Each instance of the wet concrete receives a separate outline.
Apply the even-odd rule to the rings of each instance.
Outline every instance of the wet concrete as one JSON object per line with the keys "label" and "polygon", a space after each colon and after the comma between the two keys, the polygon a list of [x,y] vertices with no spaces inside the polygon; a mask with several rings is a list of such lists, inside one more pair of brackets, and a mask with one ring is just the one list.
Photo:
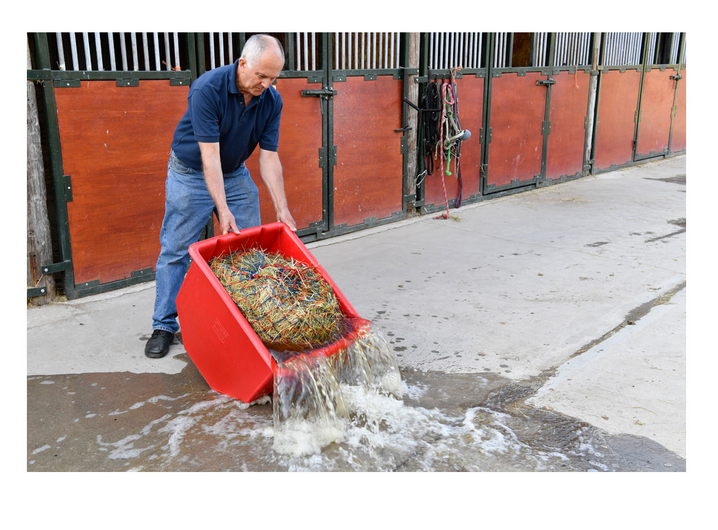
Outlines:
{"label": "wet concrete", "polygon": [[406,387],[402,401],[348,391],[354,412],[346,426],[346,438],[319,453],[294,457],[273,451],[272,407],[268,398],[249,407],[210,390],[178,342],[165,359],[149,360],[143,354],[155,292],[151,283],[27,311],[27,471],[160,471],[218,470],[239,471],[331,470],[606,471],[685,471],[685,360],[686,254],[685,156],[488,201],[456,210],[456,220],[415,219],[308,245],[360,314],[380,325],[396,354]]}
{"label": "wet concrete", "polygon": [[250,406],[212,391],[186,355],[181,357],[188,365],[178,374],[95,373],[28,377],[28,471],[428,471],[685,471],[685,460],[647,438],[629,435],[611,435],[589,424],[551,410],[527,406],[524,401],[536,392],[549,373],[519,384],[497,374],[452,374],[405,369],[402,374],[406,391],[401,401],[384,397],[380,412],[360,412],[351,418],[353,433],[362,432],[363,440],[331,444],[319,454],[289,456],[276,453],[273,448],[272,403],[268,396]]}

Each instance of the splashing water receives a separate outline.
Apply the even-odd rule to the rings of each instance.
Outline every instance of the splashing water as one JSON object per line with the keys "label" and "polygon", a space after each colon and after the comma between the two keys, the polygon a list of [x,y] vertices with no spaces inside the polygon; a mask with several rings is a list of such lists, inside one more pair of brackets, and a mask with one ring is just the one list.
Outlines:
{"label": "splashing water", "polygon": [[274,376],[273,410],[274,430],[274,450],[280,453],[297,456],[319,452],[333,442],[339,443],[344,441],[347,428],[353,412],[345,396],[346,389],[361,388],[364,392],[401,397],[402,383],[397,360],[382,332],[369,321],[349,323],[355,328],[347,345],[331,355],[305,353],[294,356],[279,364]]}

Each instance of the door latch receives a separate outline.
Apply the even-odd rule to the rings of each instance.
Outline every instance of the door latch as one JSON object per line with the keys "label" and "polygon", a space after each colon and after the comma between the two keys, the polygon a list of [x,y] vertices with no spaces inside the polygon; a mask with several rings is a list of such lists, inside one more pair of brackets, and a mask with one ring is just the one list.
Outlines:
{"label": "door latch", "polygon": [[556,82],[554,79],[548,78],[550,79],[544,80],[540,80],[536,82],[537,85],[542,86],[549,86],[557,83]]}
{"label": "door latch", "polygon": [[328,89],[308,89],[306,90],[302,90],[301,95],[304,97],[320,97],[326,99],[338,94],[336,90]]}
{"label": "door latch", "polygon": [[683,78],[683,76],[679,74],[675,75],[671,75],[670,78],[672,80],[679,80]]}
{"label": "door latch", "polygon": [[320,98],[320,107],[322,115],[326,114],[327,101],[335,95],[338,94],[336,90],[324,88],[325,89],[306,89],[301,92],[302,97],[316,97]]}

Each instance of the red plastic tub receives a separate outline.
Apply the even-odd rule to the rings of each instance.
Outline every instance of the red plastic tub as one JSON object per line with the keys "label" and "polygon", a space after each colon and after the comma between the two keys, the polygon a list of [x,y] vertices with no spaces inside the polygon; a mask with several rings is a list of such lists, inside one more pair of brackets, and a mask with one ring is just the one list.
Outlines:
{"label": "red plastic tub", "polygon": [[[213,390],[248,403],[271,392],[273,388],[273,377],[278,365],[207,264],[214,256],[258,247],[266,252],[279,252],[284,256],[315,267],[332,287],[344,314],[348,318],[363,321],[329,276],[297,236],[284,223],[274,223],[244,230],[239,234],[228,234],[197,242],[189,247],[192,262],[176,300],[183,342],[188,353],[202,375]],[[351,333],[330,345],[311,351],[310,355],[332,355],[352,341]]]}

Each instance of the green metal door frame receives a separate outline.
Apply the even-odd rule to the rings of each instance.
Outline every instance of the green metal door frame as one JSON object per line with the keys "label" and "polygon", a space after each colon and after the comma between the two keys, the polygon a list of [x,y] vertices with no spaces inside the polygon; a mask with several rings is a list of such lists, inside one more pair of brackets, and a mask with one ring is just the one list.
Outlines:
{"label": "green metal door frame", "polygon": [[638,116],[638,102],[634,117],[633,152],[631,159],[622,164],[612,165],[609,168],[599,169],[595,167],[595,161],[596,155],[598,130],[600,118],[601,94],[602,83],[604,74],[613,70],[624,73],[628,70],[635,70],[641,73],[641,81],[637,97],[640,98],[642,87],[643,73],[643,66],[645,62],[646,35],[643,36],[642,54],[640,64],[630,65],[606,65],[602,64],[605,60],[607,49],[607,45],[608,33],[602,32],[599,57],[596,62],[597,66],[597,70],[595,74],[598,75],[596,93],[596,102],[595,106],[591,150],[591,156],[588,162],[590,166],[590,172],[594,175],[623,168],[630,167],[636,163],[633,159],[635,152]]}
{"label": "green metal door frame", "polygon": [[[633,146],[633,163],[638,163],[653,159],[664,158],[676,154],[671,151],[671,143],[673,131],[673,126],[676,110],[676,104],[679,84],[682,77],[679,73],[687,66],[682,61],[685,45],[686,33],[684,32],[679,34],[678,62],[671,64],[649,64],[648,54],[650,33],[644,33],[641,70],[641,79],[636,123]],[[670,115],[670,125],[667,146],[662,153],[651,154],[651,153],[642,155],[637,152],[638,148],[638,142],[642,113],[645,102],[644,99],[644,86],[647,73],[656,69],[663,71],[670,69],[674,69],[678,72],[673,92],[673,102]],[[657,39],[656,48],[660,46],[661,35],[659,34]]]}
{"label": "green metal door frame", "polygon": [[[133,272],[130,278],[101,284],[97,282],[79,285],[75,284],[67,202],[73,197],[69,177],[64,174],[55,95],[55,89],[80,86],[82,81],[116,81],[119,86],[137,86],[140,80],[152,80],[169,79],[171,85],[188,85],[208,69],[205,60],[206,46],[204,33],[182,33],[186,62],[182,71],[75,71],[52,69],[49,37],[53,33],[32,33],[32,41],[34,69],[27,71],[27,79],[35,82],[39,87],[38,96],[42,101],[44,127],[49,147],[49,159],[56,219],[55,239],[59,258],[57,263],[46,264],[43,268],[46,274],[62,272],[65,293],[69,299],[103,292],[155,279],[152,269]],[[374,220],[350,227],[336,227],[334,221],[334,169],[337,159],[333,127],[334,108],[331,96],[323,98],[322,146],[318,155],[322,171],[322,202],[323,220],[299,231],[298,235],[306,242],[329,237],[395,221],[406,216],[408,207],[413,198],[407,196],[407,156],[404,139],[401,143],[403,160],[402,169],[402,211],[388,219]],[[342,71],[339,75],[332,68],[333,46],[332,33],[317,33],[319,69],[315,71],[300,71],[295,69],[295,33],[284,33],[288,68],[280,74],[281,78],[307,78],[309,83],[322,83],[323,90],[331,92],[336,81],[343,75],[364,75],[366,79],[381,75],[393,75],[395,79],[402,79],[403,69],[407,63],[407,34],[400,34],[403,50],[400,60],[401,68],[395,71],[374,69]],[[236,44],[233,49],[235,58],[239,56],[247,33],[236,33]],[[213,236],[213,225],[209,222],[202,237]],[[28,291],[28,296],[41,294]]]}
{"label": "green metal door frame", "polygon": [[[379,76],[390,76],[405,83],[406,67],[408,60],[408,34],[400,32],[401,51],[399,69],[381,69],[377,68],[357,69],[337,69],[333,67],[334,48],[333,33],[318,33],[322,71],[321,79],[323,90],[333,94],[326,97],[326,112],[323,125],[323,167],[325,184],[324,191],[325,224],[323,228],[301,238],[305,242],[329,238],[394,222],[406,217],[409,205],[413,204],[412,197],[408,196],[407,170],[408,156],[404,138],[406,131],[402,130],[401,152],[402,156],[402,210],[384,219],[369,219],[360,224],[349,226],[337,225],[335,221],[335,168],[341,156],[337,151],[337,146],[334,139],[334,97],[341,97],[341,84],[350,76],[363,76],[365,81],[374,81]],[[406,87],[402,86],[402,92],[406,92]],[[290,71],[285,75],[291,75]],[[402,127],[404,122],[402,117]]]}
{"label": "green metal door frame", "polygon": [[[552,75],[562,72],[573,74],[579,71],[583,71],[592,76],[598,76],[597,72],[594,71],[592,66],[595,62],[595,33],[591,32],[589,39],[589,51],[588,64],[581,66],[556,66],[556,33],[549,34],[549,41],[550,45],[548,62],[551,67]],[[547,181],[546,170],[546,166],[548,154],[548,134],[544,146],[544,151],[542,161],[542,175],[539,187],[565,182],[581,178],[589,174],[591,167],[591,158],[586,146],[589,138],[595,139],[595,131],[591,132],[586,122],[584,137],[584,154],[582,160],[582,170],[574,175],[568,175],[564,177]],[[550,135],[550,116],[551,94],[551,85],[548,85],[549,92],[547,96],[546,119]],[[591,103],[592,95],[590,89],[586,103],[586,117],[591,111]],[[596,107],[594,107],[594,128]]]}
{"label": "green metal door frame", "polygon": [[[488,112],[490,101],[489,87],[490,83],[490,53],[489,46],[484,45],[481,49],[479,64],[486,64],[486,67],[474,68],[464,68],[456,74],[456,80],[466,76],[472,76],[484,80],[482,126],[477,136],[481,145],[480,149],[481,163],[479,180],[480,184],[480,192],[462,200],[462,204],[466,205],[479,202],[483,199],[484,182],[486,169],[486,153],[489,135],[488,122]],[[427,84],[432,81],[440,80],[449,78],[451,72],[447,69],[439,69],[429,70],[429,33],[423,32],[420,37],[419,75],[413,80],[419,84],[419,102],[424,98]],[[445,209],[444,203],[430,207],[426,205],[426,178],[422,178],[416,185],[416,197],[412,204],[423,214],[431,213]],[[424,131],[421,127],[417,132],[417,146],[416,161],[417,175],[423,175],[426,170],[426,154],[424,144]],[[479,33],[483,43],[488,43],[491,33]],[[416,112],[408,109],[405,103],[403,112]],[[454,204],[456,200],[450,200],[450,206]],[[407,179],[416,177],[407,175]]]}
{"label": "green metal door frame", "polygon": [[668,155],[673,154],[686,153],[686,148],[679,151],[674,151],[672,147],[673,139],[673,130],[674,122],[677,110],[677,101],[679,88],[680,84],[684,77],[682,73],[686,68],[686,63],[683,61],[686,43],[686,33],[682,33],[678,54],[678,78],[676,84],[676,88],[673,101],[673,105],[671,115],[671,123],[668,147]]}
{"label": "green metal door frame", "polygon": [[[188,86],[197,75],[193,68],[181,71],[73,71],[52,69],[50,47],[47,33],[29,33],[34,47],[32,61],[34,68],[27,71],[27,80],[35,82],[39,88],[38,95],[42,102],[44,124],[41,123],[48,141],[50,167],[45,169],[51,174],[53,200],[55,211],[58,263],[43,264],[41,269],[44,274],[62,273],[62,281],[64,292],[68,299],[72,299],[117,289],[154,279],[154,272],[150,270],[132,271],[129,278],[102,284],[94,282],[80,285],[75,284],[67,202],[72,201],[72,190],[70,176],[64,174],[55,91],[67,87],[79,87],[82,81],[116,81],[117,85],[129,87],[138,85],[140,80],[159,80],[168,79],[172,86]],[[192,63],[194,40],[192,34],[187,34],[185,42],[189,66],[193,67]],[[40,294],[28,289],[28,298]]]}
{"label": "green metal door frame", "polygon": [[[551,100],[552,65],[554,61],[555,49],[555,34],[551,32],[548,36],[548,51],[547,66],[539,67],[514,67],[510,66],[498,68],[493,65],[492,61],[488,60],[487,65],[488,71],[487,75],[486,98],[484,113],[484,132],[483,137],[487,140],[483,143],[482,166],[482,196],[498,197],[539,187],[545,183],[547,145],[550,132],[550,125],[549,116]],[[543,124],[543,136],[541,166],[540,174],[536,175],[532,179],[519,182],[517,186],[512,184],[494,187],[488,184],[488,174],[491,164],[489,153],[492,139],[491,112],[493,92],[493,79],[499,77],[505,73],[515,73],[520,77],[529,72],[536,72],[546,76],[546,93]],[[493,57],[496,51],[497,39],[497,33],[489,33],[488,58]],[[514,33],[510,33],[508,43],[508,56],[510,62],[514,43]]]}

